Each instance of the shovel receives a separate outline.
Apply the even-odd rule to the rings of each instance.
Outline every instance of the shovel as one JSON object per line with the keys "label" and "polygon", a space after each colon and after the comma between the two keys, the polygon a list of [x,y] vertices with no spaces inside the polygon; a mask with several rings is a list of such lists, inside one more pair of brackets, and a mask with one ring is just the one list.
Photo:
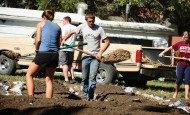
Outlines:
{"label": "shovel", "polygon": [[[110,53],[103,56],[102,57],[100,60],[102,62],[107,64],[111,64],[127,60],[128,59],[130,59],[130,55],[131,56],[129,51],[122,49],[118,49]],[[65,48],[67,47],[71,48],[70,47],[74,49],[75,50],[79,51],[88,55],[91,56],[95,57],[96,56],[91,53],[86,51],[85,51],[81,49],[75,48],[74,47],[64,44],[65,45],[66,45]],[[82,44],[80,45],[86,45],[86,43]]]}
{"label": "shovel", "polygon": [[[87,45],[87,43],[83,43],[81,44],[68,45],[64,45],[64,46],[60,48],[60,50],[63,49],[73,48],[79,46]],[[32,59],[34,58],[29,56],[32,56],[36,53],[28,53],[30,54],[21,55],[23,56],[19,56],[15,59],[19,58],[20,59],[24,58],[22,59],[28,58],[32,58]]]}

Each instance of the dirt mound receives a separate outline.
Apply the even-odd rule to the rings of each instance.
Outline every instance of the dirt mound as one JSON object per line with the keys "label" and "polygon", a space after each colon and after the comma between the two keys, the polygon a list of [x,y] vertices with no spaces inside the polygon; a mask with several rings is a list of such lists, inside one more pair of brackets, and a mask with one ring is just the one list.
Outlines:
{"label": "dirt mound", "polygon": [[12,51],[2,51],[1,53],[11,59],[16,59],[21,56],[19,53],[16,53]]}
{"label": "dirt mound", "polygon": [[50,114],[61,115],[71,114],[84,115],[94,114],[103,115],[107,114],[114,115],[120,114],[143,115],[151,114],[152,115],[173,115],[186,114],[185,112],[179,109],[175,109],[165,105],[159,105],[156,101],[152,101],[143,97],[138,95],[134,95],[126,94],[122,88],[118,86],[110,85],[97,85],[96,93],[98,97],[96,101],[89,101],[81,100],[80,95],[81,97],[81,92],[77,95],[72,93],[68,93],[71,87],[79,88],[80,90],[80,85],[69,85],[65,88],[59,81],[54,81],[54,97],[51,99],[45,99],[45,81],[35,81],[35,99],[33,104],[28,104],[28,98],[26,90],[23,91],[23,96],[0,96],[0,114],[2,115],[9,114],[7,115],[28,114],[32,115],[37,114],[42,114],[46,115]]}
{"label": "dirt mound", "polygon": [[105,55],[102,59],[103,64],[104,63],[108,63],[106,64],[110,63],[108,64],[116,63],[122,61],[124,61],[130,59],[131,56],[129,51],[122,49],[118,49],[110,53]]}

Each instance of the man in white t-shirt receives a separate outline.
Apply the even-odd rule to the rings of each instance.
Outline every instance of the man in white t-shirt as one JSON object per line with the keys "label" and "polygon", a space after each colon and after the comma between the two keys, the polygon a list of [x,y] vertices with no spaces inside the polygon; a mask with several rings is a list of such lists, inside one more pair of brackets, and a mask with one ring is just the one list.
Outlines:
{"label": "man in white t-shirt", "polygon": [[[74,55],[74,50],[71,48],[67,48],[69,49],[62,49],[59,53],[59,65],[62,65],[63,67],[63,72],[65,80],[64,83],[67,84],[69,83],[68,73],[69,71],[72,77],[72,83],[76,82],[75,81],[74,74],[73,66],[72,66]],[[62,28],[62,38],[61,42],[63,46],[64,44],[69,45],[74,45],[75,43],[76,38],[76,34],[71,35],[68,39],[64,39],[64,36],[69,32],[72,30],[75,30],[76,28],[75,26],[71,24],[71,18],[68,16],[67,16],[63,18],[63,24],[64,26]]]}

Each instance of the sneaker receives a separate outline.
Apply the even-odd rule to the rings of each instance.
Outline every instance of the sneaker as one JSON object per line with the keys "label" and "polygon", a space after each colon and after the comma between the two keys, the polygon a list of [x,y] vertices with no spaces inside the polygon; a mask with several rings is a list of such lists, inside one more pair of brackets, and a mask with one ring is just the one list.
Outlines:
{"label": "sneaker", "polygon": [[64,81],[63,84],[65,86],[69,84],[69,81]]}

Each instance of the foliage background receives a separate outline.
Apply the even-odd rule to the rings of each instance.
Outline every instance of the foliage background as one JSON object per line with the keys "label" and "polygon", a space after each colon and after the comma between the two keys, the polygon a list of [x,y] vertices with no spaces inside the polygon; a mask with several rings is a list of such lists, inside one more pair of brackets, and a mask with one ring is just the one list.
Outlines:
{"label": "foliage background", "polygon": [[[111,16],[116,16],[120,17],[124,20],[132,22],[153,23],[157,23],[161,24],[166,25],[169,23],[167,22],[177,25],[179,33],[177,34],[181,35],[184,30],[190,31],[190,1],[188,0],[0,0],[0,5],[6,7],[13,7],[17,8],[34,9],[43,10],[49,8],[53,8],[55,11],[77,13],[77,3],[81,2],[85,2],[88,6],[88,10],[94,11],[99,18],[108,20],[110,15]],[[126,15],[126,4],[130,4],[130,10],[127,16]],[[128,17],[127,19],[125,18]]]}

